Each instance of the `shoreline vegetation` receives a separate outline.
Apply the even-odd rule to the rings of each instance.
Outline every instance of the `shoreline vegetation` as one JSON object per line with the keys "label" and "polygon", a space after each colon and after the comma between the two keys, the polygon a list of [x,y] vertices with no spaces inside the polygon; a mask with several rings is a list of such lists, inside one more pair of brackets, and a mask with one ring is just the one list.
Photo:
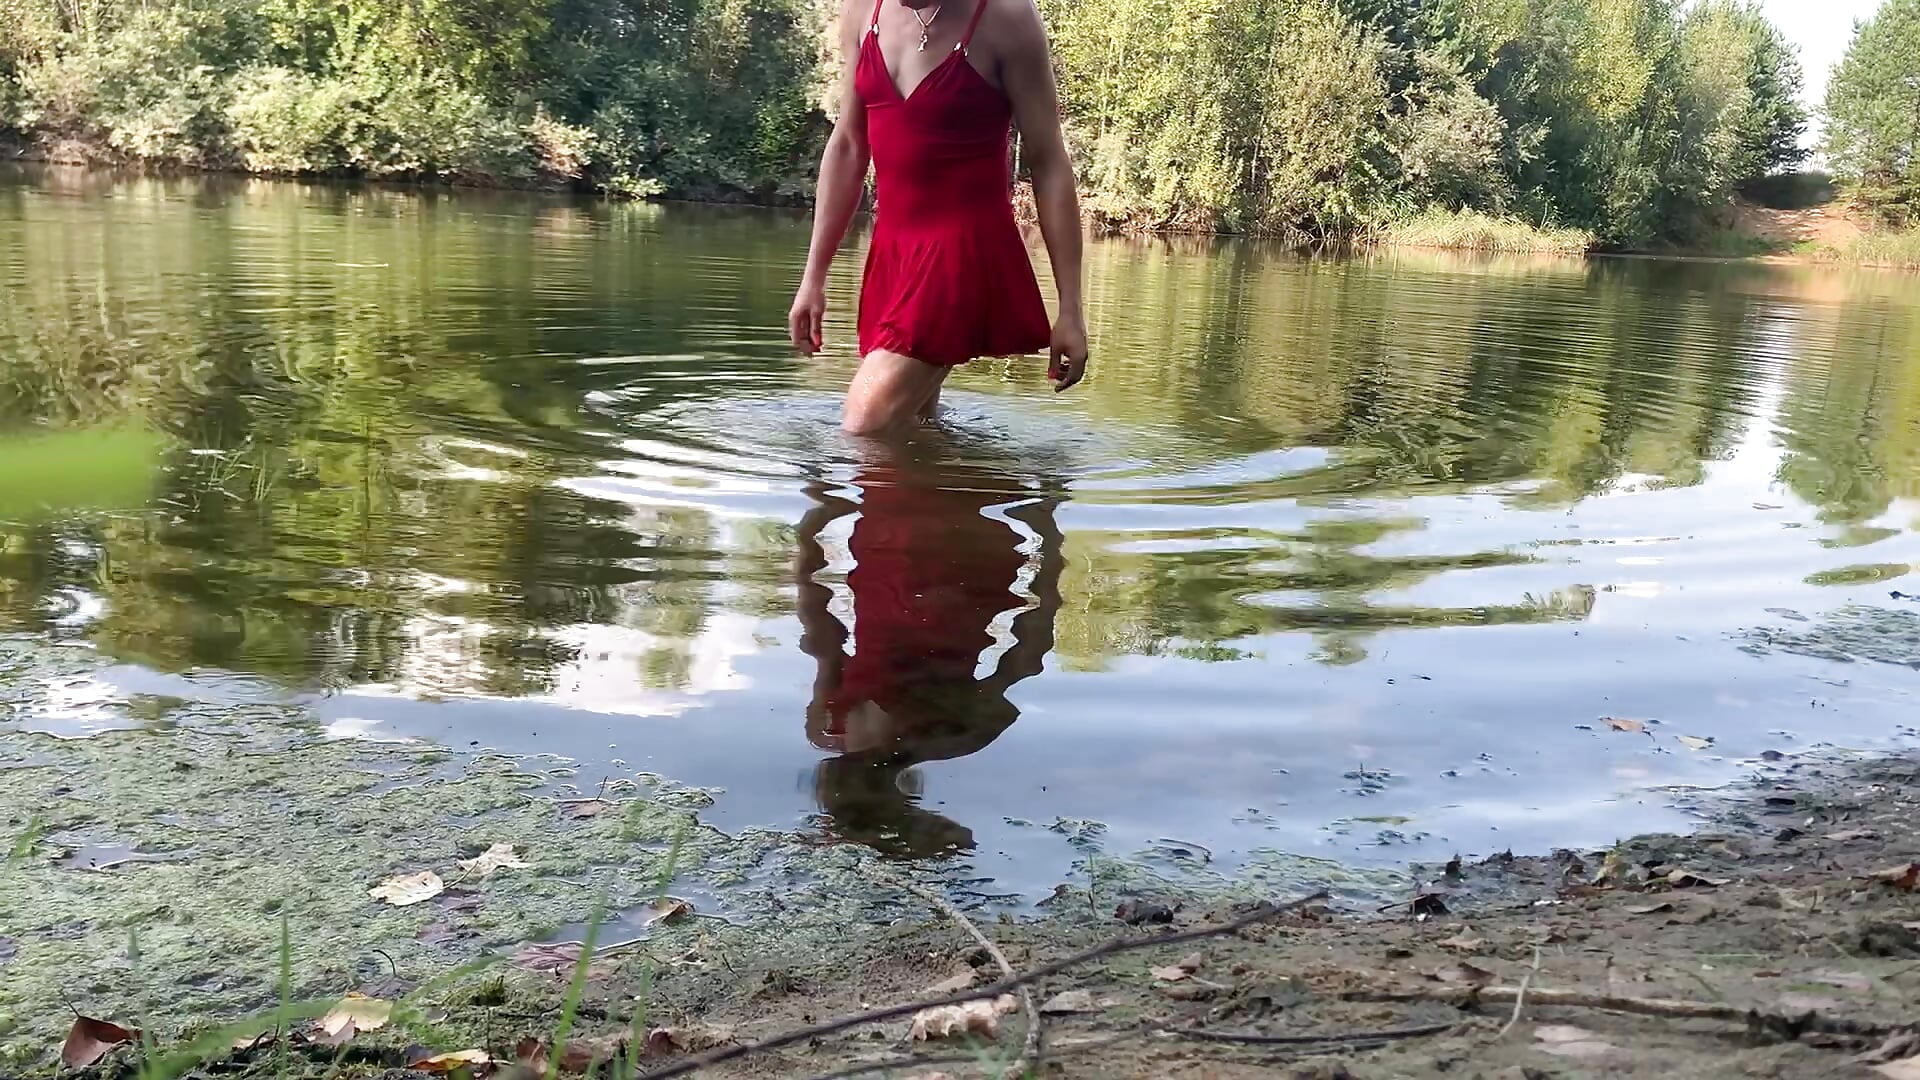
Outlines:
{"label": "shoreline vegetation", "polygon": [[[1488,251],[1746,253],[1779,248],[1741,240],[1727,222],[1754,190],[1801,193],[1826,181],[1797,179],[1809,117],[1796,49],[1750,0],[1503,0],[1470,6],[1401,0],[1274,0],[1225,6],[1216,0],[1037,0],[1052,33],[1064,121],[1090,226],[1107,233],[1245,234],[1305,247],[1412,245]],[[837,97],[836,0],[357,0],[0,0],[0,153],[64,163],[567,190],[633,198],[805,207]],[[1835,261],[1911,264],[1920,198],[1920,103],[1901,66],[1920,42],[1920,0],[1892,0],[1860,28],[1828,91],[1822,149],[1836,176],[1826,189],[1870,225],[1873,239],[1798,252]]]}

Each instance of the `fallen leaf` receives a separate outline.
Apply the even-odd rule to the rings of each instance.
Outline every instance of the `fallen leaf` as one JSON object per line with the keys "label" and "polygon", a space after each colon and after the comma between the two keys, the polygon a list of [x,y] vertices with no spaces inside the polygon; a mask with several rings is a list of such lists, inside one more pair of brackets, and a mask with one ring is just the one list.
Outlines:
{"label": "fallen leaf", "polygon": [[1716,888],[1730,884],[1732,879],[1726,878],[1712,878],[1697,874],[1682,868],[1676,868],[1665,875],[1669,885],[1675,888]]}
{"label": "fallen leaf", "polygon": [[1188,955],[1172,966],[1151,968],[1150,973],[1157,979],[1170,982],[1177,982],[1188,978],[1201,969],[1204,964],[1204,958],[1197,952]]}
{"label": "fallen leaf", "polygon": [[1135,899],[1130,899],[1122,902],[1116,907],[1114,915],[1116,919],[1131,925],[1170,923],[1174,917],[1174,911],[1165,904]]}
{"label": "fallen leaf", "polygon": [[464,876],[475,876],[486,877],[502,869],[523,869],[530,865],[518,858],[513,845],[505,843],[494,843],[474,859],[462,860],[458,864]]}
{"label": "fallen leaf", "polygon": [[[555,942],[551,943],[531,943],[523,945],[513,954],[512,964],[525,970],[547,972],[559,977],[571,976],[579,964],[584,948],[581,942]],[[600,979],[612,974],[618,966],[617,957],[601,953],[589,961],[588,974],[589,979]]]}
{"label": "fallen leaf", "polygon": [[435,1074],[447,1074],[470,1070],[477,1066],[489,1065],[494,1061],[486,1051],[478,1049],[465,1050],[435,1055],[411,1061],[406,1068],[418,1071]]}
{"label": "fallen leaf", "polygon": [[1872,1066],[1873,1071],[1892,1080],[1920,1080],[1920,1056],[1917,1056]]}
{"label": "fallen leaf", "polygon": [[560,1067],[564,1072],[585,1073],[611,1062],[625,1050],[627,1043],[625,1036],[611,1035],[602,1038],[569,1040],[560,1053]]}
{"label": "fallen leaf", "polygon": [[1590,883],[1596,886],[1611,885],[1625,878],[1628,868],[1617,852],[1609,851],[1603,860],[1601,867],[1591,879]]}
{"label": "fallen leaf", "polygon": [[1873,989],[1873,978],[1858,972],[1820,971],[1807,976],[1804,981],[1814,984],[1835,987],[1857,993],[1871,993]]}
{"label": "fallen leaf", "polygon": [[1685,735],[1676,735],[1675,739],[1692,750],[1703,750],[1714,746],[1714,739]]}
{"label": "fallen leaf", "polygon": [[1777,1001],[1779,1007],[1792,1015],[1810,1012],[1828,1012],[1844,1009],[1844,1004],[1839,1000],[1827,997],[1794,993],[1781,994]]}
{"label": "fallen leaf", "polygon": [[1039,1011],[1043,1014],[1053,1015],[1094,1012],[1096,1007],[1091,989],[1077,989],[1062,992],[1050,998],[1039,1006]]}
{"label": "fallen leaf", "polygon": [[68,1068],[81,1069],[94,1065],[115,1047],[136,1041],[140,1035],[139,1029],[129,1029],[110,1022],[83,1016],[76,1016],[61,1050],[62,1061]]}
{"label": "fallen leaf", "polygon": [[1598,1033],[1570,1025],[1541,1025],[1534,1029],[1538,1049],[1559,1056],[1578,1058],[1590,1058],[1603,1056],[1616,1048],[1605,1041]]}
{"label": "fallen leaf", "polygon": [[317,1022],[318,1029],[330,1045],[337,1045],[353,1038],[356,1034],[378,1030],[389,1022],[394,1006],[392,1001],[372,997],[356,992],[350,992]]}
{"label": "fallen leaf", "polygon": [[1014,1010],[1018,1004],[1012,994],[1007,994],[991,1001],[984,1000],[923,1010],[914,1014],[911,1021],[910,1038],[916,1041],[948,1038],[957,1035],[977,1034],[989,1039],[997,1038],[999,1017]]}
{"label": "fallen leaf", "polygon": [[676,1027],[655,1029],[648,1034],[646,1049],[647,1055],[656,1056],[673,1053],[699,1053],[738,1042],[735,1029],[729,1026],[692,1023]]}
{"label": "fallen leaf", "polygon": [[1915,891],[1920,885],[1920,862],[1915,862],[1881,871],[1872,876],[1878,881],[1904,891]]}
{"label": "fallen leaf", "polygon": [[607,801],[599,799],[594,799],[565,804],[562,812],[564,817],[572,819],[588,819],[601,816],[613,808],[613,804]]}
{"label": "fallen leaf", "polygon": [[1835,832],[1827,835],[1826,840],[1834,842],[1846,842],[1865,839],[1873,839],[1878,837],[1878,833],[1868,829],[1858,829]]}
{"label": "fallen leaf", "polygon": [[1670,901],[1648,905],[1627,908],[1628,913],[1636,915],[1647,915],[1674,911],[1675,907]]}
{"label": "fallen leaf", "polygon": [[1633,719],[1614,717],[1606,717],[1602,719],[1612,731],[1635,733],[1644,732],[1646,725],[1641,721]]}
{"label": "fallen leaf", "polygon": [[1464,952],[1476,952],[1485,946],[1485,941],[1480,938],[1467,936],[1463,934],[1442,940],[1437,943],[1439,947]]}
{"label": "fallen leaf", "polygon": [[548,1044],[543,1040],[530,1036],[521,1038],[515,1047],[514,1058],[517,1063],[536,1073],[544,1075],[548,1071],[550,1051]]}
{"label": "fallen leaf", "polygon": [[1494,972],[1463,962],[1459,962],[1434,972],[1432,977],[1442,982],[1467,984],[1477,986],[1489,985],[1495,978]]}
{"label": "fallen leaf", "polygon": [[409,906],[429,900],[444,892],[446,885],[436,872],[432,870],[390,878],[368,891],[372,899],[384,901],[394,906]]}
{"label": "fallen leaf", "polygon": [[971,988],[977,979],[977,972],[970,969],[964,972],[959,973],[928,988],[925,994],[933,996],[945,996]]}
{"label": "fallen leaf", "polygon": [[660,897],[643,906],[638,913],[641,927],[649,927],[657,923],[672,921],[689,914],[693,911],[691,904],[686,901],[668,897]]}

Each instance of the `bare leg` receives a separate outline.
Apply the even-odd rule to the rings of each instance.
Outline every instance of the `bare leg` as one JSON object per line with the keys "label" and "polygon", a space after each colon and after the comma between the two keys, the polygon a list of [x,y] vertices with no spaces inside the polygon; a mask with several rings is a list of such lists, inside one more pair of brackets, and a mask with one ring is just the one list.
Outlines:
{"label": "bare leg", "polygon": [[849,388],[843,413],[843,428],[848,434],[864,436],[886,435],[902,429],[931,408],[950,369],[889,351],[875,351],[864,358]]}
{"label": "bare leg", "polygon": [[931,421],[938,415],[941,393],[944,383],[944,378],[941,384],[937,384],[927,399],[919,408],[916,415],[921,421]]}

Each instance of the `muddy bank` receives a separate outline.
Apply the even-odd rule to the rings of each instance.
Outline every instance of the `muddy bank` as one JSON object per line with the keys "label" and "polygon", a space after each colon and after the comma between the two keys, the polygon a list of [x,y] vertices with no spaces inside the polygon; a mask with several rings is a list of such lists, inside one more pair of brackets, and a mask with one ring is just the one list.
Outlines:
{"label": "muddy bank", "polygon": [[[1254,904],[1334,886],[1332,900],[1230,936],[1115,955],[1039,981],[1046,1073],[1063,1076],[1305,1076],[1870,1075],[1851,1059],[1915,1017],[1920,985],[1920,893],[1877,876],[1920,857],[1914,837],[1920,754],[1857,761],[1828,753],[1769,761],[1755,781],[1704,805],[1702,830],[1688,837],[1643,837],[1604,851],[1468,858],[1394,881],[1349,879],[1334,865],[1277,862],[1232,881],[1129,857],[1095,856],[1033,916],[1017,916],[963,870],[879,864],[864,852],[770,831],[727,837],[697,822],[706,794],[657,781],[580,794],[568,786],[572,767],[331,738],[289,716],[178,706],[144,729],[76,741],[0,733],[0,811],[14,855],[0,875],[0,1075],[48,1075],[74,1008],[147,1028],[168,1046],[245,1017],[269,1025],[279,1004],[280,926],[287,926],[288,999],[326,1006],[352,990],[403,1004],[394,1023],[340,1045],[289,1044],[291,1067],[310,1076],[381,1076],[430,1050],[472,1049],[509,1061],[526,1038],[551,1038],[577,967],[584,922],[606,911],[571,1041],[586,1049],[612,1047],[631,1028],[658,1029],[649,1068],[997,977],[993,962],[966,931],[887,879],[906,874],[956,901],[1020,971],[1123,934],[1150,937],[1225,922]],[[897,1061],[896,1074],[998,1075],[1023,1045],[1017,1013],[994,1041],[912,1043],[906,1018],[862,1026],[718,1065],[705,1076],[814,1076]],[[1532,1004],[1515,1011],[1499,990],[1526,982],[1535,992],[1681,1000],[1760,1012],[1772,1026]],[[1202,1041],[1186,1028],[1224,1039],[1426,1029],[1438,1032],[1338,1047]],[[442,875],[442,893],[404,908],[371,899],[369,887],[430,868]],[[283,1066],[272,1043],[237,1052],[215,1052],[219,1072],[273,1075]],[[460,865],[498,843],[527,865],[474,875]],[[691,900],[693,911],[652,923],[664,895]],[[1855,1034],[1796,1030],[1810,1011]],[[134,1059],[123,1049],[95,1069],[104,1075]],[[1367,893],[1399,897],[1381,912]]]}

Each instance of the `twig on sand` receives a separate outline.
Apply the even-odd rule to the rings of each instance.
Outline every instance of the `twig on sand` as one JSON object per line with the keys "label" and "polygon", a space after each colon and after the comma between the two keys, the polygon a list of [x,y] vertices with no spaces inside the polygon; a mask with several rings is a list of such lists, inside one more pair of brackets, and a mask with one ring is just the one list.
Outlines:
{"label": "twig on sand", "polygon": [[[1620,996],[1579,991],[1530,988],[1525,991],[1527,1001],[1536,1006],[1582,1008],[1668,1018],[1713,1020],[1745,1024],[1752,1028],[1772,1032],[1790,1039],[1809,1031],[1838,1035],[1861,1036],[1885,1035],[1896,1026],[1825,1016],[1811,1012],[1796,1016],[1740,1008],[1729,1005],[1682,1000]],[[1501,1003],[1519,1001],[1522,992],[1519,987],[1495,987],[1401,991],[1361,991],[1344,994],[1345,1000],[1381,1002],[1442,1002],[1465,1006],[1480,1003]]]}
{"label": "twig on sand", "polygon": [[[868,1062],[812,1077],[808,1080],[843,1080],[876,1072],[913,1068],[924,1068],[952,1065],[978,1064],[978,1054],[935,1057],[903,1056]],[[1085,1040],[1049,1049],[1049,1061],[1090,1052],[1158,1033],[1158,1029],[1145,1027],[1102,1038]]]}
{"label": "twig on sand", "polygon": [[1514,995],[1514,1006],[1511,1016],[1495,1036],[1496,1041],[1504,1038],[1519,1023],[1525,1003],[1526,995],[1532,980],[1540,972],[1541,962],[1541,950],[1535,945],[1532,968],[1523,977]]}
{"label": "twig on sand", "polygon": [[[870,875],[882,883],[915,895],[963,927],[996,964],[1004,978],[1013,979],[1017,974],[1000,948],[982,932],[966,914],[940,894],[913,881],[898,878],[875,871]],[[1024,1075],[1040,1058],[1042,1031],[1040,1015],[1028,986],[1022,983],[1017,990],[1026,1022],[1026,1033],[1021,1055],[1006,1071],[1005,1075],[1015,1077]]]}
{"label": "twig on sand", "polygon": [[1020,975],[941,998],[899,1004],[841,1018],[751,1043],[725,1047],[645,1074],[647,1080],[664,1080],[759,1052],[781,1048],[869,1024],[904,1017],[928,1008],[992,999],[1061,972],[1114,954],[1228,935],[1329,898],[1329,893],[1321,891],[1277,905],[1263,905],[1250,913],[1229,922],[1160,936],[1143,938],[1117,937],[1097,947],[1040,966]]}
{"label": "twig on sand", "polygon": [[1200,1041],[1249,1045],[1271,1045],[1275,1046],[1357,1043],[1383,1043],[1395,1040],[1421,1037],[1443,1033],[1458,1027],[1459,1023],[1436,1023],[1411,1027],[1371,1031],[1333,1032],[1273,1035],[1254,1033],[1222,1032],[1199,1028],[1186,1028],[1170,1025],[1157,1025],[1157,1030],[1184,1038]]}

